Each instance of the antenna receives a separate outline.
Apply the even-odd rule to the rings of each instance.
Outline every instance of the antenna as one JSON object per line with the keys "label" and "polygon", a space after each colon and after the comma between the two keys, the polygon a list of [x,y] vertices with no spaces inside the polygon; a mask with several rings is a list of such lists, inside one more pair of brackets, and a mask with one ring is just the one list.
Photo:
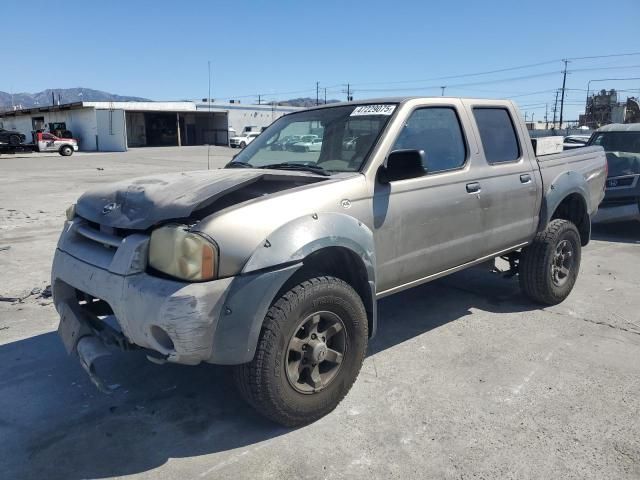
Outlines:
{"label": "antenna", "polygon": [[[208,99],[208,111],[209,113],[208,118],[208,122],[211,122],[211,63],[212,62],[208,61],[208,96],[207,101]],[[210,142],[208,142],[207,147],[207,170],[210,170]],[[228,128],[227,130],[227,137],[228,135]]]}

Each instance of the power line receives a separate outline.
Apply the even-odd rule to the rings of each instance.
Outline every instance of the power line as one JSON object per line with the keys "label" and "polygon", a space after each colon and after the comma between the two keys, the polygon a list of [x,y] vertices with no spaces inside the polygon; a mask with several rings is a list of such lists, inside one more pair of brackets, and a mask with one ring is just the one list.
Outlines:
{"label": "power line", "polygon": [[[491,84],[530,79],[533,78],[537,78],[546,76],[557,75],[559,71],[551,71],[542,73],[523,76],[500,79],[488,80],[459,84],[446,85],[446,88],[453,88],[470,86]],[[434,85],[430,86],[420,86],[397,88],[364,89],[359,90],[361,91],[368,92],[402,91],[408,91],[425,90],[438,89],[442,88],[442,85]]]}
{"label": "power line", "polygon": [[[402,85],[439,80],[446,80],[479,76],[521,70],[561,62],[565,60],[572,61],[619,57],[638,56],[640,52],[624,53],[577,57],[569,57],[565,59],[557,59],[516,66],[484,71],[435,77],[417,80],[382,81],[374,82],[351,83],[350,86],[383,85]],[[494,80],[481,81],[451,85],[440,85],[398,88],[364,89],[358,89],[364,92],[404,91],[417,90],[436,90],[444,86],[448,88],[459,88],[463,87],[529,79],[556,74],[558,72],[547,72],[538,74]],[[290,91],[229,96],[229,98],[241,98],[270,97],[295,94],[311,93],[313,89],[303,89]],[[590,71],[635,68],[640,67],[640,65],[622,65],[624,66],[594,67],[573,69],[567,73]],[[345,84],[338,84],[326,87],[329,92],[333,88],[341,87]],[[535,93],[516,94],[509,98],[531,95]]]}
{"label": "power line", "polygon": [[632,52],[630,53],[611,54],[603,55],[592,56],[576,57],[572,57],[567,59],[571,61],[576,60],[594,59],[601,58],[621,57],[626,56],[636,56],[640,55],[640,52]]}
{"label": "power line", "polygon": [[640,65],[622,65],[620,66],[600,67],[584,68],[578,69],[574,69],[569,73],[578,72],[592,71],[605,70],[628,69],[631,68],[640,68]]}
{"label": "power line", "polygon": [[387,85],[413,83],[425,82],[427,81],[452,79],[461,78],[499,73],[529,68],[556,63],[561,60],[551,60],[549,61],[541,62],[530,64],[487,71],[447,76],[433,77],[425,79],[396,81],[376,82],[368,82],[352,84],[357,86],[364,85],[378,85],[382,84]]}

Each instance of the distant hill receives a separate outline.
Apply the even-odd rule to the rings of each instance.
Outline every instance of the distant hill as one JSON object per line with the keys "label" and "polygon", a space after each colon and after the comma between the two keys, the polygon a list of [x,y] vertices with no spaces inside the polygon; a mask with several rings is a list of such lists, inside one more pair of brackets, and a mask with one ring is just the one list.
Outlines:
{"label": "distant hill", "polygon": [[[87,88],[73,88],[49,89],[35,93],[15,93],[12,95],[7,92],[0,91],[0,111],[11,110],[13,105],[22,108],[29,108],[37,106],[49,106],[59,101],[62,104],[83,101],[152,101],[146,98],[131,96],[124,96]],[[301,97],[276,102],[279,106],[311,107],[316,105],[316,99],[309,97]],[[337,99],[328,99],[326,103],[334,103],[342,101]],[[324,104],[324,99],[319,99],[320,104]]]}
{"label": "distant hill", "polygon": [[56,104],[60,99],[60,103],[70,103],[82,101],[150,101],[145,98],[130,96],[123,96],[102,91],[79,87],[73,88],[49,89],[35,93],[14,93],[13,96],[9,93],[0,91],[0,111],[8,110],[12,109],[12,105],[28,108],[36,106],[48,106],[52,105],[52,94],[54,94]]}

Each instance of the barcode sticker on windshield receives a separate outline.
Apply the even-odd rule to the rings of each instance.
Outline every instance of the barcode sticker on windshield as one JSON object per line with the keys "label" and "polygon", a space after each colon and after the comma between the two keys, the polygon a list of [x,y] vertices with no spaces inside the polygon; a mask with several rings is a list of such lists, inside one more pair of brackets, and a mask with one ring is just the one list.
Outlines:
{"label": "barcode sticker on windshield", "polygon": [[379,104],[375,105],[364,105],[356,107],[353,111],[350,116],[356,116],[379,115],[383,115],[387,116],[391,115],[394,111],[396,107],[395,105],[383,104]]}

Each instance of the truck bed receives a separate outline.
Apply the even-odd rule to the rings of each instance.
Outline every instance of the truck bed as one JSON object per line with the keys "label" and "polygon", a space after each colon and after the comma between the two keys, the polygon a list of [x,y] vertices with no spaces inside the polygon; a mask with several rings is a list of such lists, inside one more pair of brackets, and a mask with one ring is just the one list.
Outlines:
{"label": "truck bed", "polygon": [[[539,156],[537,158],[542,179],[543,189],[545,195],[553,195],[549,190],[554,188],[559,182],[579,183],[569,178],[573,175],[581,175],[586,182],[588,190],[584,193],[588,203],[587,207],[589,215],[594,215],[600,203],[604,197],[604,188],[606,177],[606,157],[602,147],[583,147],[554,154]],[[567,180],[560,177],[567,176]]]}

